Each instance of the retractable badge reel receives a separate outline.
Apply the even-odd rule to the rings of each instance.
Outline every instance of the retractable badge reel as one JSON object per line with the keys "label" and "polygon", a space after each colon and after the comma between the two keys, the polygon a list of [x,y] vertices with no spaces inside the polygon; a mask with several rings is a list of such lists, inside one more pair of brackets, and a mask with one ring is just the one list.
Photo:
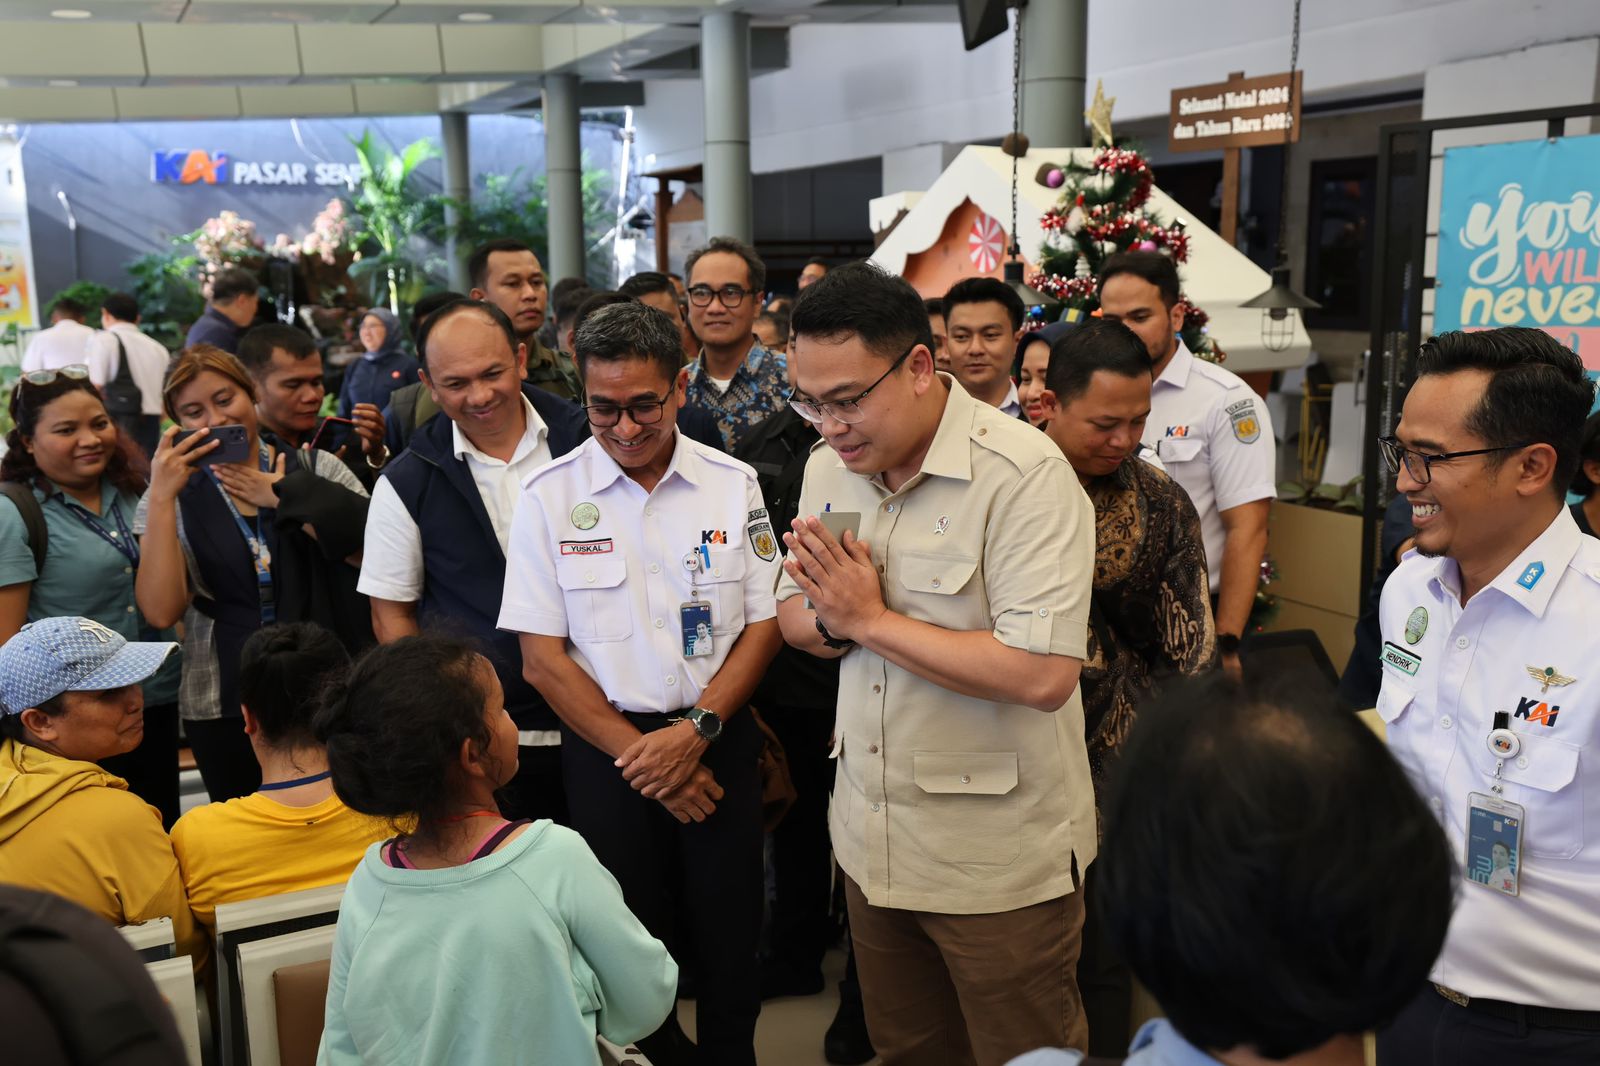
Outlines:
{"label": "retractable badge reel", "polygon": [[1514,898],[1520,894],[1520,844],[1525,825],[1525,807],[1504,798],[1502,777],[1505,761],[1516,757],[1522,749],[1522,739],[1509,728],[1509,713],[1497,712],[1485,743],[1496,761],[1490,793],[1470,793],[1466,832],[1465,878],[1470,882]]}
{"label": "retractable badge reel", "polygon": [[709,656],[713,654],[713,620],[711,603],[700,598],[698,584],[699,576],[709,568],[709,550],[703,545],[692,550],[684,556],[683,563],[689,574],[691,584],[690,601],[680,604],[679,608],[681,641],[684,659]]}

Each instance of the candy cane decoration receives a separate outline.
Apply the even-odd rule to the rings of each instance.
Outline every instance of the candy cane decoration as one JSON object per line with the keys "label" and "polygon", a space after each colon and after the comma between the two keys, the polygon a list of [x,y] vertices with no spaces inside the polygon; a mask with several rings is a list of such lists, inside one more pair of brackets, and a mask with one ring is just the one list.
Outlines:
{"label": "candy cane decoration", "polygon": [[1004,249],[1004,233],[999,223],[989,215],[980,213],[969,233],[969,258],[981,274],[989,274],[999,265]]}

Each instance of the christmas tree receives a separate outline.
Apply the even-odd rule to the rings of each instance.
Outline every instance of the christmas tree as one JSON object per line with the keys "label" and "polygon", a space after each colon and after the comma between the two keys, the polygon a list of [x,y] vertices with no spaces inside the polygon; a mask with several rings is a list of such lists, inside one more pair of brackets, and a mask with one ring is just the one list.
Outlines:
{"label": "christmas tree", "polygon": [[[1044,215],[1040,223],[1048,235],[1040,257],[1041,272],[1027,280],[1031,286],[1065,304],[1061,317],[1075,319],[1098,310],[1098,277],[1106,259],[1120,251],[1163,251],[1181,265],[1188,257],[1188,239],[1181,219],[1166,223],[1146,207],[1155,181],[1150,166],[1137,151],[1114,142],[1110,127],[1111,103],[1097,84],[1094,106],[1087,112],[1097,150],[1087,166],[1074,159],[1042,168],[1037,179],[1047,187],[1062,189],[1061,201]],[[1180,334],[1192,354],[1219,363],[1224,357],[1207,336],[1207,315],[1180,293],[1185,315]]]}

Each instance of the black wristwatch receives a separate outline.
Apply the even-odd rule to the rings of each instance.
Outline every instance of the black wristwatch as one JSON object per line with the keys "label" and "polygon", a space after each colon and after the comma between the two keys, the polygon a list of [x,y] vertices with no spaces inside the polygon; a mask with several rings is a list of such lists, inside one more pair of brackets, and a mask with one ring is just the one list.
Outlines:
{"label": "black wristwatch", "polygon": [[818,616],[815,620],[816,629],[823,639],[824,645],[832,649],[846,649],[855,645],[855,641],[835,639],[826,628]]}
{"label": "black wristwatch", "polygon": [[684,712],[682,719],[689,721],[699,736],[709,743],[714,743],[721,735],[723,728],[723,723],[720,717],[713,712],[703,708],[696,707]]}
{"label": "black wristwatch", "polygon": [[1219,633],[1216,638],[1216,644],[1220,653],[1227,655],[1236,655],[1241,647],[1241,638],[1238,634],[1224,633]]}

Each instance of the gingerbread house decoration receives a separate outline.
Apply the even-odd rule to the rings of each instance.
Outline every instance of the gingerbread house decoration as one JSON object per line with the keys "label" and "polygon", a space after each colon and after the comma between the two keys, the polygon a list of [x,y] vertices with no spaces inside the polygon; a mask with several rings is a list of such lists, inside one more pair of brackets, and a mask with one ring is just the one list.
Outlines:
{"label": "gingerbread house decoration", "polygon": [[[1012,159],[997,147],[971,146],[964,149],[927,191],[891,194],[871,201],[869,216],[878,245],[872,260],[891,272],[903,275],[926,298],[941,296],[955,281],[972,276],[1000,277],[1010,238]],[[1310,355],[1310,340],[1297,316],[1293,343],[1284,351],[1269,351],[1261,341],[1261,311],[1239,306],[1271,286],[1268,273],[1197,220],[1157,187],[1153,190],[1147,207],[1164,221],[1183,220],[1189,239],[1189,257],[1180,267],[1185,293],[1210,316],[1209,333],[1226,354],[1226,366],[1238,374],[1301,367]],[[1036,148],[1018,161],[1017,237],[1031,276],[1046,236],[1039,220],[1059,201],[1060,192],[1043,184],[1039,175],[1071,157],[1087,166],[1095,150]]]}

